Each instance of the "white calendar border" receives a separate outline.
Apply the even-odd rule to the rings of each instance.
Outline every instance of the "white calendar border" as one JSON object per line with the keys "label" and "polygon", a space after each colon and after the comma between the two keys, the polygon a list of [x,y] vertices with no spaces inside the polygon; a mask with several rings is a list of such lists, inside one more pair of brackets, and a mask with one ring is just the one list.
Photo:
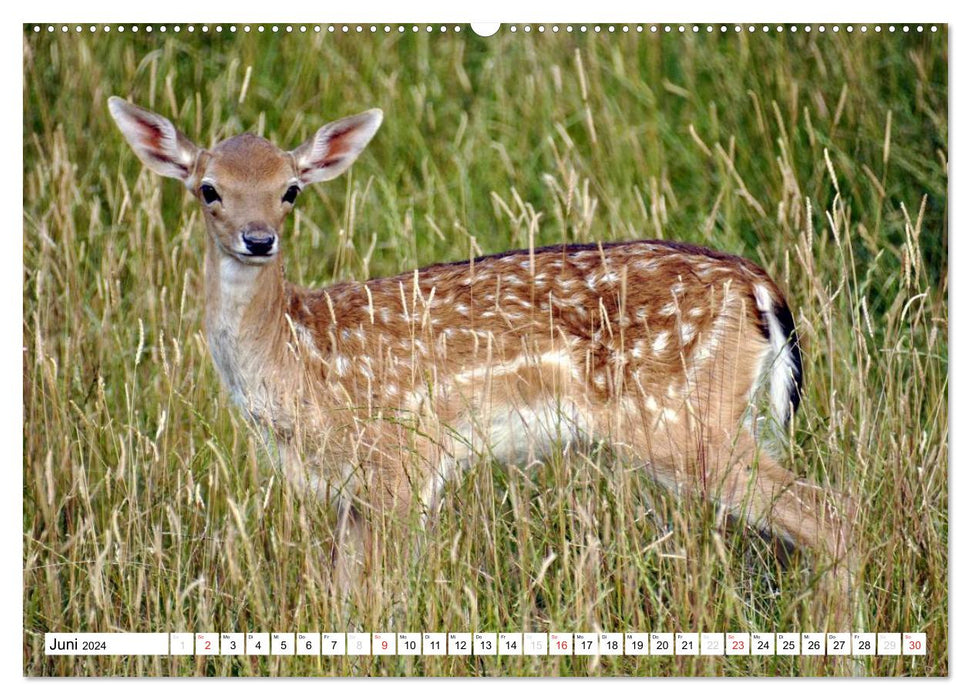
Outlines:
{"label": "white calendar border", "polygon": [[[734,2],[728,11],[723,4],[708,0],[691,4],[658,4],[645,6],[622,0],[602,0],[593,8],[586,2],[576,8],[548,0],[537,7],[518,0],[491,0],[477,10],[445,0],[421,0],[408,4],[405,12],[388,0],[366,5],[362,2],[324,6],[304,0],[289,3],[286,8],[268,4],[241,10],[237,4],[222,0],[205,3],[171,0],[161,8],[144,3],[114,2],[91,5],[57,0],[40,5],[17,4],[4,19],[0,69],[6,96],[15,104],[0,115],[10,141],[22,132],[22,23],[31,20],[110,21],[209,20],[215,17],[253,21],[324,17],[330,21],[417,21],[430,18],[436,21],[462,22],[501,19],[508,21],[612,21],[709,21],[731,15],[750,21],[797,21],[858,22],[865,13],[867,21],[929,19],[961,24],[950,27],[958,41],[951,41],[949,73],[969,75],[968,48],[963,46],[969,25],[945,1],[927,0],[915,9],[912,3],[892,0],[862,13],[856,5],[840,0],[816,0],[807,19],[805,5],[770,2]],[[11,445],[20,457],[17,470],[20,488],[3,488],[7,502],[2,549],[6,561],[22,563],[23,419],[20,395],[3,402],[0,424],[4,445]],[[2,257],[0,272],[6,300],[22,296],[22,193],[10,184],[2,190],[8,231],[20,232],[18,253]],[[948,640],[949,670],[955,678],[964,670],[953,662],[966,647],[963,632],[968,631],[966,607],[961,596],[953,596],[956,581],[968,581],[965,560],[949,556],[951,603]],[[23,645],[31,640],[9,632],[0,640],[0,662],[4,678],[23,679]],[[21,600],[21,605],[4,604],[1,620],[6,630],[23,629],[23,584],[17,577],[3,577],[7,601]],[[409,686],[426,692],[460,688],[464,700],[487,696],[493,700],[495,688],[438,680],[409,680]],[[16,343],[0,345],[3,386],[14,386],[21,380],[22,356]],[[30,681],[31,698],[57,697],[61,700],[74,691],[72,679],[59,679],[55,684]],[[971,124],[967,88],[959,90],[951,79],[951,124]],[[957,140],[949,131],[949,148],[959,155],[959,168],[949,174],[949,193],[955,192],[954,175],[960,183],[971,158],[962,132]],[[968,217],[968,199],[951,195],[949,205],[951,231],[964,230]],[[966,540],[968,520],[962,508],[949,508],[950,543]],[[969,373],[953,362],[949,397],[970,395]],[[823,686],[816,683],[789,684],[785,694],[819,700],[819,692],[828,692],[835,680]],[[123,680],[87,679],[84,686],[107,696],[119,691],[130,692]],[[971,309],[969,290],[952,276],[949,292],[953,309]],[[969,262],[967,244],[954,235],[949,246],[949,270]],[[0,305],[0,328],[21,327],[22,305]],[[969,453],[967,438],[961,431],[951,431],[951,465]],[[266,689],[262,684],[233,684],[234,697],[264,697]],[[967,471],[950,470],[950,494],[967,494]],[[22,182],[22,166],[16,159],[7,159],[8,183]],[[504,680],[503,690],[514,687],[536,693],[535,681]],[[959,331],[960,340],[969,340],[967,321],[958,315],[948,331]],[[966,412],[953,397],[949,418],[955,426]],[[958,683],[935,684],[935,698],[951,694]],[[141,684],[139,692],[163,690],[159,683]],[[743,692],[754,681],[734,680],[734,686]],[[909,679],[908,692],[919,692],[913,684],[927,681]],[[291,687],[301,683],[301,679],[287,679]],[[592,686],[585,682],[583,692],[592,692]],[[337,684],[358,682],[338,679]],[[892,690],[884,683],[881,693]],[[703,679],[709,689],[712,680]]]}

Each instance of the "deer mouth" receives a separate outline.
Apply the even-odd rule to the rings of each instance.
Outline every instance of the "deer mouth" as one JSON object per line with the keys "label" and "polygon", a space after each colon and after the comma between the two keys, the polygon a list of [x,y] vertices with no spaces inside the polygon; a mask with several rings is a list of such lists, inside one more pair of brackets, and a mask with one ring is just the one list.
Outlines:
{"label": "deer mouth", "polygon": [[262,265],[270,263],[275,258],[278,253],[274,250],[266,253],[236,252],[234,255],[241,263],[252,265]]}
{"label": "deer mouth", "polygon": [[267,252],[243,252],[237,253],[243,257],[253,259],[268,259],[276,256],[276,250],[272,250]]}

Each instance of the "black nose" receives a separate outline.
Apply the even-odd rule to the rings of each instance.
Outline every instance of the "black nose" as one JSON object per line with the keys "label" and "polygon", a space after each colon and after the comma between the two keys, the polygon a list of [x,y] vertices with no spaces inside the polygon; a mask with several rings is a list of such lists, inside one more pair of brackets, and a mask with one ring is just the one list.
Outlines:
{"label": "black nose", "polygon": [[249,253],[255,256],[265,256],[269,254],[273,247],[275,240],[275,235],[271,232],[263,230],[245,232],[241,237]]}

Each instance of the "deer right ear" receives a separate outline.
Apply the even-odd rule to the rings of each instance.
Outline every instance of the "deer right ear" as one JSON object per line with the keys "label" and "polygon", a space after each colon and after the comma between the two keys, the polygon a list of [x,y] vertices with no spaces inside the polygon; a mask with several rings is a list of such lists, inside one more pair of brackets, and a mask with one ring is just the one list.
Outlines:
{"label": "deer right ear", "polygon": [[115,96],[108,99],[108,107],[111,114],[125,138],[141,161],[157,174],[178,179],[189,186],[196,159],[201,150],[173,126],[169,120]]}

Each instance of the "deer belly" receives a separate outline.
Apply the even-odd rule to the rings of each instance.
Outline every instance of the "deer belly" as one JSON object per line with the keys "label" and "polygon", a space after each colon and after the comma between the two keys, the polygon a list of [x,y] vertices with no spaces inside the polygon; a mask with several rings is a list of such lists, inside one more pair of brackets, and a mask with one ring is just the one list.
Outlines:
{"label": "deer belly", "polygon": [[532,405],[499,404],[486,411],[481,410],[475,415],[462,418],[452,426],[451,458],[459,462],[468,462],[478,458],[492,459],[504,463],[528,464],[543,459],[576,443],[584,431],[579,413],[572,404],[550,400]]}
{"label": "deer belly", "polygon": [[568,389],[574,381],[577,371],[569,351],[552,349],[544,353],[530,357],[521,356],[499,363],[484,363],[453,375],[443,384],[435,410],[449,433],[452,457],[460,461],[483,457],[507,463],[526,463],[549,456],[553,451],[566,448],[585,432],[581,413]]}

